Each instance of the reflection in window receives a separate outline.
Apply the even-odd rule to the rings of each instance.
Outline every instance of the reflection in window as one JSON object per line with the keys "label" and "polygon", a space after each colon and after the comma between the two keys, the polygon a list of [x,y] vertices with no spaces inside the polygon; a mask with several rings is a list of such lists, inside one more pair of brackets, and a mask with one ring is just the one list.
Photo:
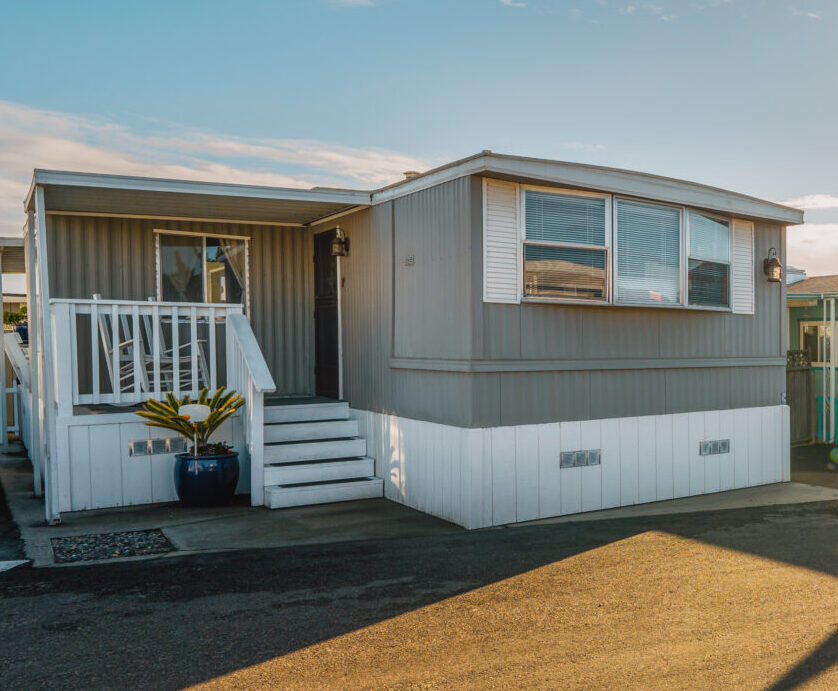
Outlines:
{"label": "reflection in window", "polygon": [[206,237],[206,288],[207,302],[238,304],[243,303],[245,280],[245,242],[224,238],[218,238]]}
{"label": "reflection in window", "polygon": [[538,246],[526,245],[525,250],[525,295],[537,297],[557,297],[586,300],[602,300],[606,294],[606,252],[602,250]]}
{"label": "reflection in window", "polygon": [[160,252],[161,298],[164,302],[203,302],[203,242],[200,236],[164,235],[159,236]]}
{"label": "reflection in window", "polygon": [[806,351],[809,359],[812,364],[820,364],[828,361],[831,345],[831,325],[827,324],[825,330],[822,322],[801,322],[801,332],[800,349]]}
{"label": "reflection in window", "polygon": [[246,303],[246,256],[247,246],[245,240],[224,237],[159,233],[159,264],[161,301],[177,302],[242,304]]}

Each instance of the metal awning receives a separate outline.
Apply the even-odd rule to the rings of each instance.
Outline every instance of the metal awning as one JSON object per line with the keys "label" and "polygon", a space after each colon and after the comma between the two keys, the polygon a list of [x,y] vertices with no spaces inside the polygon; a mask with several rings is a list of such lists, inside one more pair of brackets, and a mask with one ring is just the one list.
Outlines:
{"label": "metal awning", "polygon": [[9,237],[0,237],[0,268],[3,274],[21,274],[25,273],[25,264],[24,257],[23,238]]}
{"label": "metal awning", "polygon": [[370,205],[370,192],[323,188],[299,189],[202,182],[41,170],[35,171],[30,192],[25,202],[26,210],[32,209],[34,186],[44,186],[46,212],[85,213],[126,217],[135,216],[176,219],[181,218],[220,221],[238,221],[296,226],[306,226],[332,216]]}

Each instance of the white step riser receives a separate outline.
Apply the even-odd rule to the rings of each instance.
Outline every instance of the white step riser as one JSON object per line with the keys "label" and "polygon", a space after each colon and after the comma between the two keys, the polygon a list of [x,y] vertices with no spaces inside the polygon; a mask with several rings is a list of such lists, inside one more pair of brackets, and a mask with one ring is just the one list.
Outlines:
{"label": "white step riser", "polygon": [[338,421],[315,422],[266,425],[264,431],[264,439],[266,443],[277,442],[302,441],[309,441],[321,439],[329,439],[350,438],[358,436],[358,420],[342,420]]}
{"label": "white step riser", "polygon": [[371,478],[364,481],[358,482],[317,485],[299,488],[265,487],[265,505],[272,509],[365,499],[383,497],[383,480],[376,478]]}
{"label": "white step riser", "polygon": [[292,466],[270,466],[265,468],[264,475],[264,482],[265,486],[329,481],[372,477],[374,473],[374,460],[370,458],[358,459],[310,464],[296,464]]}
{"label": "white step riser", "polygon": [[264,419],[265,423],[311,422],[325,420],[345,420],[349,418],[349,408],[348,403],[327,403],[323,404],[289,405],[265,405],[264,410]]}
{"label": "white step riser", "polygon": [[321,460],[362,457],[366,456],[366,439],[350,439],[348,440],[326,441],[319,441],[278,445],[266,445],[264,451],[264,464],[293,462],[313,460]]}

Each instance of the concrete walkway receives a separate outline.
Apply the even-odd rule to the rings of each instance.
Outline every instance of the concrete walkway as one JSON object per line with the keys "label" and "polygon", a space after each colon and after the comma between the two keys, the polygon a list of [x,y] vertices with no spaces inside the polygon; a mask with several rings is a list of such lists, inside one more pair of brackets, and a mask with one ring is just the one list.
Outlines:
{"label": "concrete walkway", "polygon": [[[238,497],[230,507],[186,508],[177,503],[158,504],[65,513],[59,526],[46,526],[43,502],[33,496],[30,464],[25,458],[2,456],[0,460],[0,477],[11,513],[19,528],[26,556],[36,566],[54,566],[51,538],[154,529],[161,529],[177,551],[162,555],[123,558],[119,561],[177,556],[194,553],[270,548],[437,534],[463,531],[457,526],[385,499],[349,502],[272,511],[250,506],[248,497]],[[77,563],[92,564],[97,561],[85,561]]]}
{"label": "concrete walkway", "polygon": [[[273,511],[249,506],[246,497],[239,497],[232,506],[211,508],[185,508],[176,503],[148,505],[62,514],[62,525],[52,527],[45,525],[42,501],[33,497],[29,462],[21,455],[0,456],[0,476],[11,513],[19,528],[25,555],[36,566],[50,566],[55,564],[51,538],[155,529],[160,529],[177,550],[165,555],[125,557],[119,560],[158,558],[197,553],[285,547],[461,532],[460,527],[384,499],[340,503]],[[791,482],[567,516],[531,522],[537,524],[581,522],[810,503],[838,500],[838,488]]]}

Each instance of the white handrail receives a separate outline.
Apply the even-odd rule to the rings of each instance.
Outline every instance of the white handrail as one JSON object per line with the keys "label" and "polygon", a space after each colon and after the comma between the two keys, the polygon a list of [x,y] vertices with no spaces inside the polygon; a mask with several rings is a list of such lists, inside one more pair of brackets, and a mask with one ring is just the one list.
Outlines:
{"label": "white handrail", "polygon": [[246,398],[243,415],[243,425],[245,440],[245,450],[243,462],[249,463],[250,473],[251,504],[255,506],[264,505],[264,393],[275,391],[276,386],[248,321],[243,314],[230,314],[226,322],[227,346],[227,375],[228,387],[235,390]]}
{"label": "white handrail", "polygon": [[5,350],[17,378],[24,387],[29,388],[29,365],[27,357],[23,351],[22,344],[22,340],[19,334],[14,332],[4,334],[4,338]]}
{"label": "white handrail", "polygon": [[233,336],[243,353],[247,367],[256,389],[261,392],[273,392],[276,388],[275,383],[247,318],[241,314],[233,314],[228,317],[228,323],[231,328]]}

